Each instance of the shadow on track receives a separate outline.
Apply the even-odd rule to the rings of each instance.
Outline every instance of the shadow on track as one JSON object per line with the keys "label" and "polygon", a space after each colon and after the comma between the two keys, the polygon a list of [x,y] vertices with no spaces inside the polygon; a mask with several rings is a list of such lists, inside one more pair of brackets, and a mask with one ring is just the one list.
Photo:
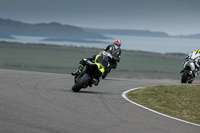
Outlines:
{"label": "shadow on track", "polygon": [[96,91],[84,90],[83,89],[78,92],[74,92],[71,90],[61,90],[63,91],[72,93],[83,94],[109,94],[109,92],[98,92]]}

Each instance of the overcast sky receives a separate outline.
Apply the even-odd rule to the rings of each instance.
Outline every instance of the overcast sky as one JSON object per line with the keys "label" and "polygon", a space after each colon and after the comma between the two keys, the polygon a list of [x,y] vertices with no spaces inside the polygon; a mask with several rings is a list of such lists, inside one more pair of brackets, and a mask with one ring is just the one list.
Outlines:
{"label": "overcast sky", "polygon": [[11,19],[29,23],[54,22],[58,22],[64,24],[68,24],[81,27],[95,28],[112,29],[138,29],[156,31],[162,31],[167,33],[171,35],[176,35],[181,34],[186,35],[191,34],[200,33],[200,0],[0,0],[0,18]]}

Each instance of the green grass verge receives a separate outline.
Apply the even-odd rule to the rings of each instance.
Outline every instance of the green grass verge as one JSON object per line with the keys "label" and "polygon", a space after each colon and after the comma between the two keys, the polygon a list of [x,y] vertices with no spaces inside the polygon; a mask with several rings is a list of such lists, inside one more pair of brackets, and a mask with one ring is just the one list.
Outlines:
{"label": "green grass verge", "polygon": [[1,42],[0,45],[0,68],[7,69],[23,70],[32,71],[48,72],[53,73],[69,73],[76,70],[79,62],[83,57],[88,57],[96,53],[97,51],[96,49],[92,49],[92,47],[88,52],[88,49],[84,48],[61,46],[39,44],[41,45],[35,44],[29,44],[9,43]]}
{"label": "green grass verge", "polygon": [[143,88],[132,91],[128,93],[128,97],[135,102],[140,104],[149,108],[168,115],[181,119],[195,123],[200,124],[200,85],[191,85],[187,86],[156,86]]}

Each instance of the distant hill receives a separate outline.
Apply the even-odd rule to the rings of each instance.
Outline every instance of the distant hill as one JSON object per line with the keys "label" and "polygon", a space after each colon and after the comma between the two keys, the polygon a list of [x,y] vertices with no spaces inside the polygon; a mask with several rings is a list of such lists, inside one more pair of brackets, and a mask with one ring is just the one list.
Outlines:
{"label": "distant hill", "polygon": [[4,19],[0,18],[0,38],[14,39],[12,36],[16,35],[21,36],[33,36],[48,37],[44,40],[55,41],[62,41],[81,42],[85,42],[89,43],[98,42],[100,43],[103,42],[98,40],[110,39],[110,37],[106,37],[106,35],[115,35],[134,36],[155,37],[179,38],[200,39],[200,34],[184,35],[171,36],[164,32],[144,30],[130,30],[110,29],[103,29],[87,28],[83,28],[75,26],[69,25],[63,25],[59,23],[56,22],[46,23],[30,24],[12,20],[8,19]]}
{"label": "distant hill", "polygon": [[108,39],[108,37],[101,35],[97,33],[93,33],[86,31],[83,29],[79,27],[68,25],[63,25],[59,23],[55,22],[49,23],[43,23],[33,24],[23,23],[21,22],[8,19],[4,19],[0,18],[0,37],[4,37],[3,36],[8,38],[12,36],[12,35],[27,36],[36,36],[49,37],[49,39],[64,40],[64,39],[67,40],[67,39],[74,40],[79,39],[77,40],[88,39]]}
{"label": "distant hill", "polygon": [[112,29],[102,29],[88,28],[84,28],[85,31],[101,34],[108,35],[117,35],[132,36],[136,36],[153,37],[160,37],[175,38],[179,38],[196,39],[200,39],[200,34],[187,35],[183,35],[171,36],[164,32],[161,32],[157,31],[157,32],[146,30],[134,30]]}
{"label": "distant hill", "polygon": [[139,36],[154,37],[170,37],[167,33],[161,32],[154,32],[147,30],[127,30],[111,29],[110,30],[104,29],[99,29],[85,28],[86,31],[91,32],[102,34],[113,35],[117,35],[132,36]]}
{"label": "distant hill", "polygon": [[9,39],[15,39],[15,38],[11,36],[6,33],[0,33],[0,38]]}
{"label": "distant hill", "polygon": [[200,34],[193,34],[189,35],[186,36],[182,35],[174,36],[177,38],[182,38],[195,39],[200,39]]}

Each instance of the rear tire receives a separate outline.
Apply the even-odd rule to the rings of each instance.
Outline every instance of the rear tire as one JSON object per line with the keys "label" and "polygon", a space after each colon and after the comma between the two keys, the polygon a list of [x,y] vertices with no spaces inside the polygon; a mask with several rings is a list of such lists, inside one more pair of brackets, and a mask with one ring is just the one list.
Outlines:
{"label": "rear tire", "polygon": [[188,80],[188,84],[192,84],[193,80],[189,81]]}
{"label": "rear tire", "polygon": [[82,87],[87,83],[90,78],[90,77],[86,72],[82,77],[77,83],[73,85],[72,90],[75,92],[79,92]]}
{"label": "rear tire", "polygon": [[189,71],[189,69],[185,69],[182,76],[181,81],[181,83],[187,83],[189,74],[190,69]]}

